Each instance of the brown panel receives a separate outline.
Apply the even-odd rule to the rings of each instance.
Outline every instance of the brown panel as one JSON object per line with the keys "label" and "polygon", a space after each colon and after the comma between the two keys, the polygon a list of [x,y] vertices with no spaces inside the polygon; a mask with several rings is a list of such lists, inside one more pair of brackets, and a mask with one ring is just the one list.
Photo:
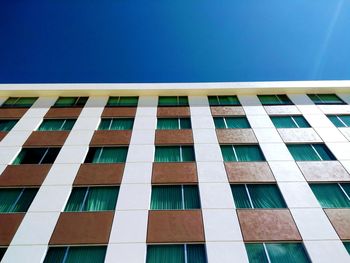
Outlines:
{"label": "brown panel", "polygon": [[110,211],[106,212],[65,212],[61,213],[54,231],[49,243],[52,245],[75,244],[104,244],[108,243],[110,233],[114,214],[114,211]]}
{"label": "brown panel", "polygon": [[103,113],[102,112],[102,117],[134,117],[136,113],[136,107],[105,107]]}
{"label": "brown panel", "polygon": [[11,242],[11,241],[17,230],[22,221],[23,217],[24,217],[25,213],[11,213],[7,214],[0,214],[0,245],[3,246],[8,246]]}
{"label": "brown panel", "polygon": [[51,107],[47,113],[46,114],[44,118],[77,118],[82,110],[82,107],[67,107],[59,108]]}
{"label": "brown panel", "polygon": [[350,176],[341,164],[337,161],[311,161],[309,162],[297,162],[298,165],[307,181],[343,181],[350,180]]}
{"label": "brown panel", "polygon": [[4,131],[0,132],[0,141],[6,136],[8,132],[2,132]]}
{"label": "brown panel", "polygon": [[182,183],[198,183],[196,164],[195,162],[184,162],[182,163],[153,163],[152,180],[152,184],[161,184]]}
{"label": "brown panel", "polygon": [[350,209],[324,209],[324,210],[340,238],[341,239],[345,240],[349,240],[350,238]]}
{"label": "brown panel", "polygon": [[0,186],[10,186],[8,187],[17,186],[40,186],[43,182],[52,165],[53,164],[22,164],[20,165],[8,165],[0,177]]}
{"label": "brown panel", "polygon": [[232,143],[257,143],[257,140],[252,129],[216,129],[216,133],[218,138],[219,143],[225,144]]}
{"label": "brown panel", "polygon": [[279,106],[275,105],[277,106],[264,106],[264,107],[266,111],[269,115],[299,115],[301,114],[297,107],[294,105],[287,105]]}
{"label": "brown panel", "polygon": [[190,108],[188,107],[158,107],[157,112],[157,117],[189,117],[190,115]]}
{"label": "brown panel", "polygon": [[24,144],[24,146],[62,146],[66,140],[69,134],[69,131],[35,131],[31,133],[31,134]]}
{"label": "brown panel", "polygon": [[166,145],[173,144],[177,145],[182,144],[193,144],[193,141],[192,130],[188,129],[183,129],[185,130],[156,130],[155,137],[155,144],[158,145]]}
{"label": "brown panel", "polygon": [[166,211],[149,211],[149,216],[147,238],[147,243],[176,243],[199,242],[204,242],[204,231],[201,210],[170,210]]}
{"label": "brown panel", "polygon": [[116,130],[118,131],[112,130],[114,131],[106,130],[97,130],[99,131],[95,131],[92,139],[90,143],[91,146],[95,146],[114,145],[129,145],[132,131],[130,130]]}
{"label": "brown panel", "polygon": [[322,142],[321,138],[320,138],[313,128],[287,128],[285,129],[277,129],[280,135],[284,142],[291,143],[296,143],[301,142],[305,143],[310,142]]}
{"label": "brown panel", "polygon": [[301,237],[291,215],[289,210],[285,209],[276,209],[272,210],[264,209],[258,209],[250,210],[237,210],[237,212],[242,232],[244,241],[253,241],[251,242],[260,241],[300,241]]}
{"label": "brown panel", "polygon": [[243,107],[239,106],[212,106],[211,109],[212,116],[244,116],[245,114]]}
{"label": "brown panel", "polygon": [[234,183],[263,182],[274,182],[275,180],[273,175],[267,162],[226,162],[225,165],[226,172],[230,183]]}
{"label": "brown panel", "polygon": [[87,163],[81,165],[76,177],[74,181],[74,185],[119,185],[121,182],[125,165],[126,164],[99,164]]}
{"label": "brown panel", "polygon": [[22,117],[26,112],[29,109],[27,108],[0,108],[0,118],[13,118],[18,119]]}

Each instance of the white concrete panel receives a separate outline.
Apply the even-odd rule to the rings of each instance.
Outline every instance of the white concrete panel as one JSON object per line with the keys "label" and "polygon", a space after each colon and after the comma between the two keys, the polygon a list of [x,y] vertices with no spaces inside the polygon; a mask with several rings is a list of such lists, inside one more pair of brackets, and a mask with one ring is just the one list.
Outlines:
{"label": "white concrete panel", "polygon": [[[140,96],[139,99],[138,104],[138,108],[143,109],[141,108],[148,107],[156,108],[158,104],[158,96]],[[152,116],[156,116],[154,115],[157,113],[153,112]]]}
{"label": "white concrete panel", "polygon": [[45,179],[42,186],[47,185],[69,185],[73,184],[74,180],[79,169],[80,168],[80,164],[57,164],[53,165]]}
{"label": "white concrete panel", "polygon": [[100,117],[79,117],[75,123],[74,127],[73,125],[73,130],[77,131],[84,130],[88,130],[93,131],[97,129],[100,122]]}
{"label": "white concrete panel", "polygon": [[100,108],[100,107],[104,108],[107,102],[109,97],[107,96],[90,96],[88,100],[85,105],[85,108]]}
{"label": "white concrete panel", "polygon": [[260,146],[262,150],[267,161],[292,161],[293,159],[285,144],[283,143],[260,143]]}
{"label": "white concrete panel", "polygon": [[191,113],[191,116],[195,116],[193,117],[200,116],[210,116],[211,114],[210,107],[208,106],[202,106],[198,105],[192,106],[192,104],[190,109]]}
{"label": "white concrete panel", "polygon": [[12,130],[14,131],[9,132],[2,141],[1,140],[0,146],[5,146],[3,147],[9,146],[7,147],[16,146],[22,146],[32,132],[28,130],[26,131],[18,131]]}
{"label": "white concrete panel", "polygon": [[151,117],[148,116],[146,117],[143,116],[141,117],[142,116],[135,118],[133,129],[134,131],[137,130],[154,130],[156,129],[156,125],[157,119],[155,116]]}
{"label": "white concrete panel", "polygon": [[343,136],[347,138],[347,140],[349,140],[350,142],[350,128],[339,128],[340,132],[344,135]]}
{"label": "white concrete panel", "polygon": [[64,145],[67,146],[76,146],[89,145],[89,144],[94,133],[94,131],[92,130],[83,130],[75,131],[77,130],[72,130],[66,140]]}
{"label": "white concrete panel", "polygon": [[215,129],[215,127],[213,119],[211,116],[192,116],[191,120],[192,128],[193,130],[198,129]]}
{"label": "white concrete panel", "polygon": [[63,146],[59,154],[56,159],[55,164],[72,164],[83,163],[85,159],[86,155],[88,151],[88,146]]}
{"label": "white concrete panel", "polygon": [[6,169],[7,165],[1,164],[0,165],[0,177],[2,173],[5,169]]}
{"label": "white concrete panel", "polygon": [[348,94],[337,93],[337,97],[338,95],[342,100],[348,104],[350,104],[350,95]]}
{"label": "white concrete panel", "polygon": [[307,106],[309,105],[313,107],[316,107],[310,98],[305,94],[288,94],[288,96],[292,102],[298,106]]}
{"label": "white concrete panel", "polygon": [[37,118],[21,118],[16,124],[11,131],[32,131],[37,129],[40,125],[43,119],[39,117],[35,117]]}
{"label": "white concrete panel", "polygon": [[269,165],[277,181],[281,182],[285,181],[288,182],[292,182],[296,181],[303,182],[305,181],[305,179],[299,168],[294,161],[271,161],[270,160]]}
{"label": "white concrete panel", "polygon": [[[207,107],[209,110],[209,101],[207,96],[188,96],[189,101],[189,105],[192,107]],[[207,112],[210,116],[210,112],[211,111]]]}
{"label": "white concrete panel", "polygon": [[328,142],[348,142],[348,141],[337,128],[317,128],[316,131],[322,139],[323,141]]}
{"label": "white concrete panel", "polygon": [[105,263],[141,263],[146,262],[146,252],[147,248],[146,243],[131,243],[127,244],[109,244],[107,250],[106,254]]}
{"label": "white concrete panel", "polygon": [[306,248],[310,258],[313,263],[328,263],[332,262],[337,263],[350,263],[350,257],[348,253],[340,240],[323,240],[321,241],[303,241]]}
{"label": "white concrete panel", "polygon": [[199,183],[212,182],[212,183],[219,182],[224,183],[228,183],[228,179],[227,176],[223,162],[197,162],[197,171]]}
{"label": "white concrete panel", "polygon": [[193,132],[194,143],[197,144],[217,144],[218,142],[215,130],[213,129],[194,129]]}
{"label": "white concrete panel", "polygon": [[319,202],[317,200],[308,184],[305,182],[279,182],[278,185],[285,200],[289,208],[320,208]]}
{"label": "white concrete panel", "polygon": [[349,114],[350,112],[350,106],[348,105],[318,105],[318,108],[325,114]]}
{"label": "white concrete panel", "polygon": [[247,118],[252,128],[275,128],[271,120],[265,112],[265,115],[247,115]]}
{"label": "white concrete panel", "polygon": [[234,208],[234,203],[230,186],[228,183],[200,183],[199,186],[201,205],[202,209],[207,209]]}
{"label": "white concrete panel", "polygon": [[154,158],[155,149],[154,145],[133,145],[131,144],[128,149],[127,162],[153,162]]}
{"label": "white concrete panel", "polygon": [[155,131],[150,129],[148,130],[134,130],[132,133],[130,144],[147,145],[149,145],[154,144],[155,136]]}
{"label": "white concrete panel", "polygon": [[325,115],[321,114],[316,115],[314,114],[304,114],[304,116],[308,123],[314,128],[334,128],[334,126],[333,124]]}
{"label": "white concrete panel", "polygon": [[[0,149],[0,164],[6,164],[4,165],[11,164],[18,154],[20,152],[21,148],[22,147],[16,146],[18,147],[1,147]],[[1,142],[0,145],[1,146]]]}
{"label": "white concrete panel", "polygon": [[144,163],[126,163],[122,180],[122,184],[127,183],[140,183],[151,184],[152,167],[152,163],[151,162],[148,162]]}
{"label": "white concrete panel", "polygon": [[254,131],[255,135],[260,143],[281,143],[283,142],[279,134],[276,129],[270,128],[255,128]]}
{"label": "white concrete panel", "polygon": [[340,161],[340,162],[347,171],[349,174],[350,172],[350,161]]}
{"label": "white concrete panel", "polygon": [[223,158],[221,153],[220,146],[217,144],[195,144],[195,155],[196,161],[201,162],[209,162],[213,161],[214,162],[223,161]]}
{"label": "white concrete panel", "polygon": [[208,263],[231,263],[235,262],[240,263],[249,263],[248,258],[246,250],[243,242],[207,242],[206,244],[206,248],[208,260]]}
{"label": "white concrete panel", "polygon": [[22,246],[10,246],[7,250],[1,262],[4,263],[15,263],[19,262],[24,263],[40,263],[43,261],[47,251],[47,246],[45,245],[28,245],[24,246],[20,245]]}
{"label": "white concrete panel", "polygon": [[119,192],[116,210],[145,210],[149,209],[150,203],[151,189],[151,185],[149,184],[121,184],[120,190]]}
{"label": "white concrete panel", "polygon": [[338,160],[350,160],[350,143],[348,142],[344,143],[325,143]]}

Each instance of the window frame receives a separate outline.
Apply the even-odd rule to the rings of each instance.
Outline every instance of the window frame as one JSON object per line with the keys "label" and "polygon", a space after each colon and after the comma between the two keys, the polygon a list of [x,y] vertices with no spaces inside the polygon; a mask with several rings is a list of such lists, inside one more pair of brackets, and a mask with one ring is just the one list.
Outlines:
{"label": "window frame", "polygon": [[[119,107],[137,107],[139,102],[139,96],[109,96],[108,100],[105,107],[112,107],[110,108]],[[122,105],[124,104],[120,105],[120,103],[119,105],[121,98],[136,98],[137,100],[136,104],[130,104],[128,105],[129,104]],[[112,99],[116,99],[114,98],[118,98],[118,105],[114,105],[109,101]]]}
{"label": "window frame", "polygon": [[[177,163],[192,162],[196,162],[196,157],[194,147],[194,145],[155,145],[154,162],[157,163]],[[165,162],[161,162],[156,160],[157,149],[161,148],[165,148],[167,147],[179,147],[179,153],[180,161]],[[191,147],[193,154],[194,160],[190,161],[184,161],[183,150],[184,147]]]}
{"label": "window frame", "polygon": [[[305,162],[322,161],[337,161],[337,159],[335,156],[324,143],[288,143],[286,145],[289,151],[293,158],[296,162]],[[312,149],[316,155],[319,159],[320,160],[296,160],[289,148],[289,146],[295,146],[293,145],[307,146],[311,146]],[[315,145],[321,145],[327,153],[328,156],[329,154],[330,159],[323,159],[320,153],[316,150]]]}
{"label": "window frame", "polygon": [[323,209],[350,209],[350,205],[348,206],[344,207],[343,206],[339,207],[335,206],[329,207],[331,206],[324,207],[319,200],[317,195],[315,193],[312,186],[315,185],[315,186],[324,185],[328,185],[330,184],[338,187],[339,189],[339,193],[342,193],[343,198],[346,200],[348,200],[349,204],[350,204],[350,196],[346,191],[343,186],[342,184],[346,184],[350,185],[350,182],[340,183],[342,182],[322,182],[320,183],[314,182],[310,183],[309,184],[309,185],[313,193],[320,205]]}
{"label": "window frame", "polygon": [[[191,130],[192,128],[191,118],[189,117],[176,117],[172,118],[164,117],[157,117],[157,123],[156,130]],[[172,119],[177,120],[177,129],[159,129],[158,124],[160,119],[164,120],[168,119],[166,120]],[[182,124],[181,120],[185,120],[187,121],[188,119],[189,123],[190,128],[182,128]]]}
{"label": "window frame", "polygon": [[[346,104],[337,94],[333,93],[320,93],[322,94],[318,93],[315,93],[311,94],[307,94],[307,95],[312,102],[316,105],[346,105]],[[319,96],[322,95],[332,95],[336,96],[339,101],[340,102],[331,102],[323,101],[322,97]],[[316,96],[319,100],[318,102],[314,101],[310,96]]]}
{"label": "window frame", "polygon": [[[213,116],[214,123],[215,127],[215,129],[224,129],[222,130],[229,129],[251,129],[251,126],[247,117],[245,116]],[[248,127],[242,127],[234,128],[228,127],[227,122],[227,118],[232,119],[245,119],[248,125]],[[217,123],[214,121],[217,120],[221,118],[225,126],[225,128],[221,128],[217,127]]]}
{"label": "window frame", "polygon": [[[220,147],[222,155],[224,162],[266,162],[266,158],[259,144],[220,144]],[[256,147],[263,158],[264,159],[259,160],[249,161],[243,161],[239,159],[238,158],[238,157],[235,146],[245,146],[249,147],[250,146],[254,146]],[[225,161],[225,157],[222,151],[222,146],[231,146],[234,156],[236,160],[230,160],[232,161],[226,160]]]}
{"label": "window frame", "polygon": [[[294,104],[290,99],[287,94],[258,94],[257,96],[259,100],[263,107],[264,106],[287,106],[294,105]],[[264,103],[261,99],[262,96],[275,96],[276,98],[280,103]],[[283,102],[283,100],[279,97],[281,96],[285,96],[287,98],[288,102]]]}
{"label": "window frame", "polygon": [[[241,104],[237,95],[211,95],[209,96],[208,97],[209,106],[211,107],[220,106],[233,106],[231,107],[237,106],[241,106]],[[232,97],[236,98],[238,102],[234,104],[233,104],[222,102],[221,101],[221,100],[226,97],[226,98],[231,97]],[[217,102],[216,103],[210,102],[211,98],[215,98]]]}
{"label": "window frame", "polygon": [[[157,107],[189,107],[189,105],[188,96],[158,96],[158,102]],[[161,105],[160,102],[161,98],[165,98],[163,97],[175,97],[177,101],[177,102],[176,106],[175,104],[167,104]],[[186,103],[182,104],[180,101],[180,98],[186,98]]]}
{"label": "window frame", "polygon": [[[86,155],[85,160],[84,158],[84,163],[99,164],[114,164],[125,163],[126,161],[129,148],[130,147],[126,146],[119,145],[117,146],[90,146]],[[125,158],[124,159],[123,157],[124,161],[118,162],[111,162],[113,163],[105,162],[99,162],[100,159],[103,153],[103,150],[106,148],[110,148],[121,149],[121,148],[126,150]],[[90,153],[91,149],[96,149],[94,150],[94,154],[100,149],[102,149],[100,153],[99,152],[98,162],[92,162],[94,157],[93,157],[94,155],[93,154],[91,158],[91,162],[88,162],[87,159],[90,158]]]}
{"label": "window frame", "polygon": [[[18,194],[14,202],[12,203],[8,212],[0,212],[0,215],[3,214],[23,213],[26,213],[34,200],[39,190],[39,188],[37,187],[10,187],[6,188],[2,187],[1,186],[0,191],[5,190],[9,190],[13,189],[14,190],[18,190]],[[26,189],[32,189],[37,191],[34,194],[33,198],[28,204],[27,210],[26,208],[25,211],[13,211],[17,204],[21,203],[19,202],[24,203],[21,200]]]}
{"label": "window frame", "polygon": [[[51,107],[56,108],[81,108],[85,106],[87,101],[88,101],[89,97],[87,96],[59,96],[54,105]],[[62,98],[75,98],[75,101],[73,105],[57,105],[57,102]],[[85,100],[84,103],[79,103],[80,100]]]}
{"label": "window frame", "polygon": [[[276,129],[302,129],[311,128],[311,126],[308,121],[307,121],[303,115],[271,115],[269,116]],[[276,118],[287,118],[285,117],[289,117],[295,125],[297,127],[277,127],[274,121],[274,118],[276,121]],[[299,117],[303,118],[303,121],[309,126],[307,127],[301,127],[295,119],[295,117]]]}
{"label": "window frame", "polygon": [[[349,125],[344,122],[341,118],[341,116],[348,116],[350,119],[350,114],[326,114],[327,118],[331,121],[334,126],[338,128],[348,128],[350,127],[350,123]],[[345,126],[339,126],[334,123],[330,118],[330,117],[334,117],[337,118],[338,121],[344,125]]]}
{"label": "window frame", "polygon": [[[8,97],[2,104],[0,108],[29,108],[37,101],[38,97]],[[24,98],[30,98],[34,100],[32,104],[28,105],[30,104],[25,105],[21,105],[15,104],[20,100]],[[9,100],[11,99],[15,99],[17,100],[13,103],[9,105],[5,105],[5,103]]]}
{"label": "window frame", "polygon": [[[68,118],[56,118],[58,119],[52,118],[46,118],[42,120],[42,121],[36,130],[37,131],[46,131],[44,132],[53,131],[71,131],[73,128],[77,120],[78,119]],[[63,121],[63,122],[59,129],[55,130],[40,130],[40,129],[44,123],[44,122],[49,121],[56,121],[54,120],[59,121]],[[69,122],[70,121],[74,121],[74,122],[71,129],[62,129],[66,123],[68,119]]]}
{"label": "window frame", "polygon": [[8,129],[0,130],[0,132],[10,132],[17,123],[18,123],[19,119],[10,119],[12,118],[6,119],[2,118],[1,120],[0,118],[0,123],[3,122],[14,122],[14,124]]}
{"label": "window frame", "polygon": [[[97,128],[97,130],[102,131],[132,131],[134,125],[135,119],[131,117],[101,117],[99,124]],[[133,121],[130,129],[111,129],[111,127],[114,121],[118,120],[122,120],[120,119],[125,119]],[[105,120],[109,120],[109,125],[108,129],[101,129],[101,125],[103,121],[107,121]]]}
{"label": "window frame", "polygon": [[[14,159],[11,164],[14,165],[31,164],[41,165],[42,164],[53,164],[56,160],[58,155],[59,155],[61,148],[62,147],[22,147],[20,151]],[[22,160],[21,163],[16,163],[20,155],[23,151],[29,151],[33,149],[45,149],[45,151],[38,163],[22,163]],[[52,150],[53,149],[58,149],[58,150],[57,154],[52,162],[44,162],[44,161],[50,150]]]}

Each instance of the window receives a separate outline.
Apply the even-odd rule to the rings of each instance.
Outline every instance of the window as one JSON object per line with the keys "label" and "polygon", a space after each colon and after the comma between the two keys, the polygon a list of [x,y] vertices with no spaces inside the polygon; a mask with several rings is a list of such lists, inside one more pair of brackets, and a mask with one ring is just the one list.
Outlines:
{"label": "window", "polygon": [[109,97],[109,99],[106,106],[109,107],[136,107],[138,103],[138,97],[129,97],[131,96],[126,97],[122,97],[118,96],[119,97]]}
{"label": "window", "polygon": [[191,123],[190,118],[158,118],[157,123],[157,129],[162,130],[168,130],[187,129],[191,129]]}
{"label": "window", "polygon": [[167,106],[165,107],[172,106],[188,106],[188,97],[186,96],[160,96],[158,102],[158,106]]}
{"label": "window", "polygon": [[308,94],[309,98],[316,104],[318,105],[323,104],[331,104],[329,105],[336,104],[345,104],[337,95],[333,94]]}
{"label": "window", "polygon": [[44,119],[40,126],[39,125],[38,131],[67,131],[71,130],[74,125],[76,121],[75,119]]}
{"label": "window", "polygon": [[323,144],[289,144],[291,145],[287,145],[287,146],[295,161],[318,161],[337,160],[327,147]]}
{"label": "window", "polygon": [[10,97],[3,103],[1,107],[5,107],[22,108],[28,108],[32,106],[37,99],[37,97]]}
{"label": "window", "polygon": [[238,96],[208,96],[208,98],[210,106],[239,106],[241,105],[237,97]]}
{"label": "window", "polygon": [[15,125],[18,121],[19,120],[0,120],[0,131],[3,132],[7,132],[11,130]]}
{"label": "window", "polygon": [[193,146],[156,146],[155,153],[155,162],[191,162],[195,161],[195,156]]}
{"label": "window", "polygon": [[221,145],[221,151],[225,162],[248,162],[261,161],[265,161],[264,155],[263,154],[259,146],[257,145]]}
{"label": "window", "polygon": [[[347,242],[343,242],[344,245],[350,256],[350,242],[349,241]],[[1,256],[0,258],[1,260]]]}
{"label": "window", "polygon": [[250,125],[246,117],[214,117],[214,119],[215,127],[218,129],[239,129],[250,128]]}
{"label": "window", "polygon": [[286,96],[288,95],[258,95],[258,97],[261,103],[266,106],[271,105],[293,105],[292,101]]}
{"label": "window", "polygon": [[146,263],[207,263],[205,249],[204,245],[200,244],[181,244],[176,245],[147,245],[147,256]]}
{"label": "window", "polygon": [[69,247],[50,247],[47,253],[45,258],[44,263],[103,263],[105,260],[106,246],[75,246]]}
{"label": "window", "polygon": [[239,208],[253,208],[251,209],[260,208],[286,208],[286,205],[282,196],[277,186],[273,184],[232,184],[231,189],[236,207]]}
{"label": "window", "polygon": [[54,105],[54,107],[83,107],[87,101],[88,99],[88,97],[59,97]]}
{"label": "window", "polygon": [[168,186],[152,186],[151,207],[152,210],[174,210],[195,209],[200,209],[199,193],[197,185],[175,185],[171,186],[167,185]]}
{"label": "window", "polygon": [[245,244],[248,255],[249,261],[251,263],[282,263],[280,262],[287,263],[312,263],[308,256],[303,245],[300,243],[247,243]]}
{"label": "window", "polygon": [[13,163],[14,165],[25,164],[53,164],[60,150],[60,148],[23,148],[19,154],[16,158]]}
{"label": "window", "polygon": [[6,251],[6,248],[4,247],[0,247],[0,261],[1,261]]}
{"label": "window", "polygon": [[124,163],[126,160],[127,153],[128,149],[127,147],[90,147],[87,156],[85,160],[85,163]]}
{"label": "window", "polygon": [[22,212],[26,212],[31,204],[38,190],[39,189],[33,188],[1,188],[0,191],[0,213],[9,213]]}
{"label": "window", "polygon": [[98,130],[132,130],[133,126],[134,120],[133,118],[103,118],[100,123]]}
{"label": "window", "polygon": [[271,116],[271,119],[276,128],[309,128],[310,126],[303,116]]}
{"label": "window", "polygon": [[310,184],[310,186],[312,190],[319,202],[323,208],[350,208],[350,183],[324,183],[320,184]]}
{"label": "window", "polygon": [[350,127],[350,115],[329,115],[327,116],[333,124],[337,127]]}
{"label": "window", "polygon": [[65,208],[65,212],[71,212],[94,211],[107,211],[115,209],[117,199],[119,191],[119,187],[115,186],[113,187],[79,187],[73,188],[72,192],[70,196],[67,204]]}

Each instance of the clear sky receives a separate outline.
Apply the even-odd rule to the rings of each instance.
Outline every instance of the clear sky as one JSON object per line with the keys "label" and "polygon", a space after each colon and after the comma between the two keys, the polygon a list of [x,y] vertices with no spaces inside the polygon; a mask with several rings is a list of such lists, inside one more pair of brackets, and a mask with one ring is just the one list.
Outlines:
{"label": "clear sky", "polygon": [[350,79],[350,0],[344,0],[30,0],[0,0],[0,83],[106,82],[190,82],[300,80],[325,79]]}

